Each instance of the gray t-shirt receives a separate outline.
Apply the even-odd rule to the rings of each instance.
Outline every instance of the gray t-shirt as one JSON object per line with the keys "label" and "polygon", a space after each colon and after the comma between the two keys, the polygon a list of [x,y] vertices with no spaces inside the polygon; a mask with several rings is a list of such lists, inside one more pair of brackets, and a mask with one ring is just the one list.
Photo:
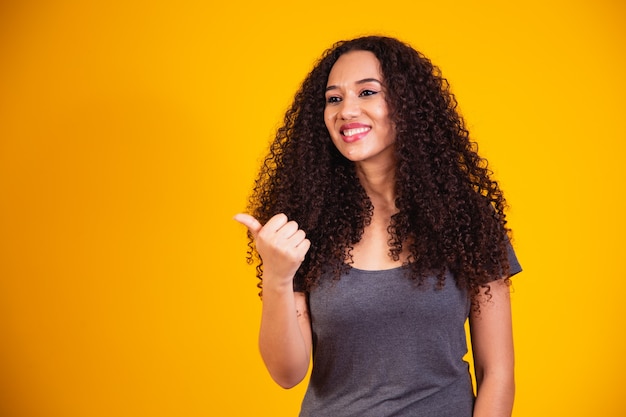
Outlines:
{"label": "gray t-shirt", "polygon": [[[462,359],[467,352],[464,324],[470,311],[470,302],[466,292],[457,287],[452,276],[447,276],[444,288],[436,290],[433,277],[418,288],[408,277],[402,267],[388,270],[368,271],[353,268],[338,281],[322,278],[319,285],[310,292],[309,297],[313,336],[313,369],[308,388],[301,408],[300,417],[401,417],[471,417],[474,399],[468,364]],[[522,270],[511,250],[511,275]]]}

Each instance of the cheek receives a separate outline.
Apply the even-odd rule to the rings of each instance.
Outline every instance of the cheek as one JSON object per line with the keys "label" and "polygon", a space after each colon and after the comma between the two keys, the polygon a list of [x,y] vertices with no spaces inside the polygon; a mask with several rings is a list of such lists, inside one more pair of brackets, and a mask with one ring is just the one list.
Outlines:
{"label": "cheek", "polygon": [[332,115],[326,109],[324,112],[324,121],[327,129],[332,135],[332,129],[334,125]]}
{"label": "cheek", "polygon": [[376,108],[376,117],[382,127],[386,129],[395,136],[394,131],[393,125],[390,119],[389,120],[389,115],[388,110],[386,104],[382,104]]}
{"label": "cheek", "polygon": [[386,103],[382,102],[384,103],[381,103],[375,107],[374,111],[378,120],[385,121],[389,122],[388,121],[388,113]]}

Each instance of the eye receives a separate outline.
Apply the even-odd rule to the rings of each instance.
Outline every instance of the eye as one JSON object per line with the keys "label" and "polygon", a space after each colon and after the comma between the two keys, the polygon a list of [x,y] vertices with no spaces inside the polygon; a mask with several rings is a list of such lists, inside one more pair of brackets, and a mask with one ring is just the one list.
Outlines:
{"label": "eye", "polygon": [[329,104],[333,104],[338,103],[341,101],[341,98],[336,96],[331,96],[326,98],[326,102]]}
{"label": "eye", "polygon": [[376,91],[367,89],[360,92],[359,96],[363,97],[366,96],[371,96],[379,93]]}

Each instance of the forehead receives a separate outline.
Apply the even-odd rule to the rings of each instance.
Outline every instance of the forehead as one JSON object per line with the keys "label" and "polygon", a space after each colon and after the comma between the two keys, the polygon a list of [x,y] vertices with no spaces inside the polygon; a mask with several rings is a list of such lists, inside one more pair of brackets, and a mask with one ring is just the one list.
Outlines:
{"label": "forehead", "polygon": [[329,74],[328,80],[328,84],[334,84],[338,82],[347,82],[356,81],[368,78],[374,78],[382,81],[382,75],[379,62],[375,55],[369,51],[364,51],[359,50],[348,52],[340,56],[333,66]]}

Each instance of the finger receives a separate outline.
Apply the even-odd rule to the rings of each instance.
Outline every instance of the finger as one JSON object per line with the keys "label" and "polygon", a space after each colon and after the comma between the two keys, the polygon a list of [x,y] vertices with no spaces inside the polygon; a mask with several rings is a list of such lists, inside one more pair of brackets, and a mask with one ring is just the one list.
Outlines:
{"label": "finger", "polygon": [[287,223],[288,223],[288,219],[286,215],[284,213],[280,213],[275,215],[265,224],[265,228],[269,231],[272,230],[270,231],[276,232]]}
{"label": "finger", "polygon": [[306,238],[306,234],[303,230],[299,229],[289,238],[289,239],[295,247],[296,247],[300,246],[305,239]]}
{"label": "finger", "polygon": [[234,220],[246,226],[253,236],[255,238],[259,231],[262,227],[261,223],[252,216],[244,213],[239,213],[234,216]]}
{"label": "finger", "polygon": [[280,228],[277,232],[278,234],[286,239],[291,239],[294,235],[295,233],[299,231],[298,224],[294,221],[289,221]]}
{"label": "finger", "polygon": [[310,249],[311,243],[309,239],[305,239],[297,245],[297,249],[299,254],[302,258],[303,262],[308,251]]}

